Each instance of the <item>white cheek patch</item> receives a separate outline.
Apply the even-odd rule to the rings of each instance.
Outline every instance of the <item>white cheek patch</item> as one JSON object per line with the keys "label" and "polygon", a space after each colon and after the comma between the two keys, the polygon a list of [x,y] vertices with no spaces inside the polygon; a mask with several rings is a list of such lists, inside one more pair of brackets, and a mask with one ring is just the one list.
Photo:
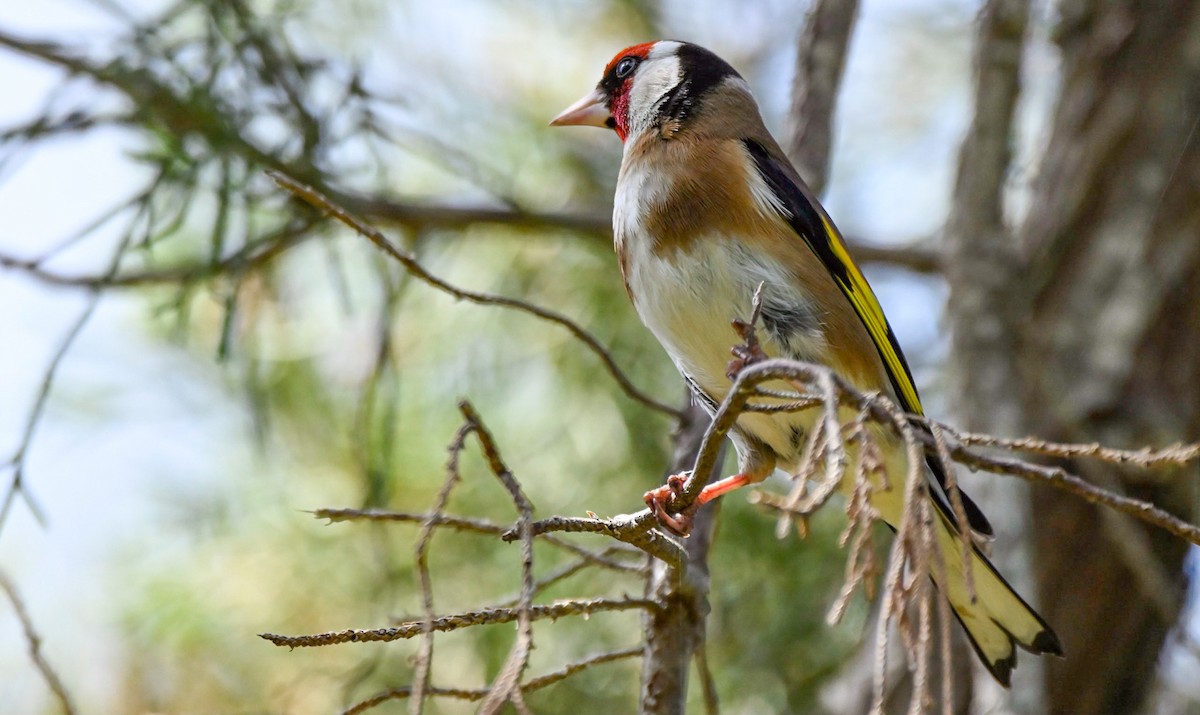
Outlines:
{"label": "white cheek patch", "polygon": [[650,56],[637,73],[630,91],[630,134],[636,134],[653,123],[655,106],[662,97],[679,85],[683,78],[682,67],[679,59],[674,53],[659,57],[660,46],[667,43],[659,43],[651,52]]}

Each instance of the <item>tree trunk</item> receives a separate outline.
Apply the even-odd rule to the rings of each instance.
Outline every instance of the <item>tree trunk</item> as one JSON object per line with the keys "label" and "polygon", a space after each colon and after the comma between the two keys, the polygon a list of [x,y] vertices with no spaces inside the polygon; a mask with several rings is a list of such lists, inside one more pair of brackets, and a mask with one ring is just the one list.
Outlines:
{"label": "tree trunk", "polygon": [[[1148,3],[1135,0],[1068,0],[1061,3],[1058,39],[1063,51],[1063,84],[1030,213],[1021,233],[1031,260],[1010,294],[1026,317],[1020,337],[1024,430],[1049,439],[1098,441],[1117,446],[1162,445],[1200,435],[1200,140],[1195,133],[1200,111],[1200,3],[1184,0]],[[1182,606],[1185,584],[1182,568],[1186,543],[1054,491],[1038,488],[1032,501],[1035,568],[1044,614],[1062,638],[1068,657],[1048,662],[1046,670],[1047,711],[1054,713],[1134,713],[1142,706],[1153,684],[1158,653]],[[1081,462],[1069,466],[1101,486],[1120,489],[1191,519],[1196,513],[1196,467],[1148,476]]]}
{"label": "tree trunk", "polygon": [[[1018,379],[1017,366],[1022,358],[1017,349],[1021,302],[1011,300],[1014,285],[1020,284],[1022,274],[1017,243],[1004,215],[1004,188],[1011,166],[1013,125],[1020,87],[1023,55],[1029,17],[1029,0],[989,0],[981,12],[975,56],[974,114],[960,152],[949,220],[945,231],[947,280],[950,294],[947,310],[952,346],[948,369],[955,424],[967,429],[1001,435],[1021,434],[1024,420],[1019,395],[1013,388]],[[1014,480],[990,480],[972,492],[985,505],[996,534],[995,563],[1018,592],[1032,595],[1034,588],[1026,537],[1030,521],[1027,485]],[[1031,715],[1044,711],[1039,658],[1022,657],[1014,674],[1010,707],[1014,712]],[[988,674],[980,670],[980,687],[998,689]]]}
{"label": "tree trunk", "polygon": [[[706,636],[706,622],[709,611],[708,596],[710,585],[708,558],[722,501],[718,499],[705,505],[697,512],[692,532],[683,543],[686,555],[683,569],[675,569],[660,561],[652,559],[651,572],[647,582],[647,596],[662,604],[663,608],[647,613],[643,619],[645,642],[642,677],[641,708],[642,715],[683,715],[686,711],[689,669]],[[676,474],[692,468],[711,419],[698,405],[690,404],[673,437],[673,456],[667,474]],[[707,481],[718,477],[724,454],[724,446]],[[712,690],[704,683],[706,691]]]}

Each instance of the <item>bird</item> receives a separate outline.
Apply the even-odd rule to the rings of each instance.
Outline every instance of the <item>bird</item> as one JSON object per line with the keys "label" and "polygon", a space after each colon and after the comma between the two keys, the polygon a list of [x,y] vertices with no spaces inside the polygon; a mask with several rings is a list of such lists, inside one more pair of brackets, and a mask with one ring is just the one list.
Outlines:
{"label": "bird", "polygon": [[[752,295],[760,289],[761,352],[768,356],[825,365],[860,391],[885,394],[908,414],[924,415],[911,371],[877,298],[851,256],[835,224],[768,131],[746,80],[727,62],[705,48],[686,42],[662,40],[629,46],[610,59],[596,88],[555,117],[551,126],[594,126],[613,130],[624,145],[613,208],[614,246],[626,290],[640,319],[662,345],[699,402],[712,415],[730,390],[731,322],[746,314]],[[1064,655],[1061,642],[1051,627],[1006,581],[979,547],[994,533],[981,509],[960,491],[962,508],[969,527],[969,561],[963,557],[963,534],[946,491],[946,474],[933,456],[922,466],[927,483],[922,493],[937,507],[930,510],[944,567],[929,574],[948,600],[981,662],[998,682],[1009,688],[1018,646],[1034,654]],[[817,417],[804,413],[741,413],[730,435],[738,455],[738,474],[706,486],[700,502],[766,478],[777,470],[795,474],[800,467],[807,435]],[[903,443],[894,436],[884,442],[888,481],[871,490],[871,505],[894,530],[902,517],[907,458]],[[681,482],[678,475],[665,487],[647,492],[646,500],[667,527],[680,526],[661,506]]]}

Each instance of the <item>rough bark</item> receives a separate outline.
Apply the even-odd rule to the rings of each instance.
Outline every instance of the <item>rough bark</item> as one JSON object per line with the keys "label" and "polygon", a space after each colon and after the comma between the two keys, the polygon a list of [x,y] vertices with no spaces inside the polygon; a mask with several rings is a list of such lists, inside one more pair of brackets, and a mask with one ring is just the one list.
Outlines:
{"label": "rough bark", "polygon": [[[1200,144],[1195,130],[1200,111],[1200,4],[1188,0],[1148,3],[1131,0],[1066,0],[1061,5],[1058,38],[1063,53],[1063,84],[1031,211],[1021,233],[1032,258],[1013,298],[1028,301],[1020,348],[1026,431],[1051,439],[1100,441],[1119,446],[1168,443],[1200,435]],[[1053,713],[1134,713],[1143,705],[1153,683],[1158,654],[1183,602],[1185,544],[1062,495],[1037,490],[1033,503],[1036,572],[1044,614],[1065,642],[1067,659],[1047,662],[1047,710]],[[1145,477],[1114,468],[1071,465],[1096,482],[1153,501],[1189,519],[1196,518],[1196,468]]]}
{"label": "rough bark", "polygon": [[[684,542],[686,561],[684,569],[674,569],[660,561],[653,561],[651,575],[647,583],[647,595],[665,606],[661,609],[647,613],[644,617],[645,646],[643,660],[641,711],[644,715],[683,715],[686,709],[689,668],[704,640],[706,619],[708,614],[709,570],[707,561],[720,507],[719,499],[702,507],[696,516],[692,533]],[[674,448],[668,475],[690,469],[694,463],[706,430],[711,421],[708,415],[696,405],[690,405],[674,437]],[[711,480],[724,460],[718,459]]]}
{"label": "rough bark", "polygon": [[800,175],[817,195],[822,193],[828,179],[832,141],[832,124],[851,34],[857,14],[858,0],[816,0],[811,7],[798,39],[796,67],[793,86],[788,137],[786,143],[788,153]]}
{"label": "rough bark", "polygon": [[[1013,286],[1020,284],[1022,271],[1016,241],[1004,217],[1004,190],[1012,159],[1013,123],[1020,91],[1022,60],[1029,17],[1029,0],[989,0],[981,11],[975,55],[974,113],[961,148],[946,233],[948,300],[947,317],[951,332],[950,393],[956,422],[967,429],[1001,435],[1022,434],[1023,412],[1016,386],[1020,356],[1017,350],[1021,303],[1012,299]],[[1027,485],[1013,480],[989,483],[974,492],[987,509],[996,532],[995,562],[1019,593],[1032,594],[1034,589],[1026,537],[1030,520]],[[1025,656],[1014,676],[1011,704],[1014,711],[1031,714],[1043,711],[1039,659]],[[981,673],[981,688],[994,687],[987,675]]]}

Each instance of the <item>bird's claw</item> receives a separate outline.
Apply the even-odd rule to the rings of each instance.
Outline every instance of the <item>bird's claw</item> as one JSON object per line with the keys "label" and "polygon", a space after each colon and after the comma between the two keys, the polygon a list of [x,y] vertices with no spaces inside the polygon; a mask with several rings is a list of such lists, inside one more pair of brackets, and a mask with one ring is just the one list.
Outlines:
{"label": "bird's claw", "polygon": [[699,505],[695,504],[676,514],[669,513],[665,506],[681,495],[688,478],[688,474],[673,474],[668,477],[666,484],[657,488],[646,492],[644,498],[646,505],[655,515],[661,526],[677,536],[687,537],[693,526],[695,512]]}
{"label": "bird's claw", "polygon": [[732,325],[735,332],[743,339],[743,343],[732,347],[731,352],[734,358],[727,364],[726,375],[728,379],[735,380],[738,374],[747,367],[758,362],[765,360],[769,357],[761,348],[752,325],[740,320],[733,320]]}

